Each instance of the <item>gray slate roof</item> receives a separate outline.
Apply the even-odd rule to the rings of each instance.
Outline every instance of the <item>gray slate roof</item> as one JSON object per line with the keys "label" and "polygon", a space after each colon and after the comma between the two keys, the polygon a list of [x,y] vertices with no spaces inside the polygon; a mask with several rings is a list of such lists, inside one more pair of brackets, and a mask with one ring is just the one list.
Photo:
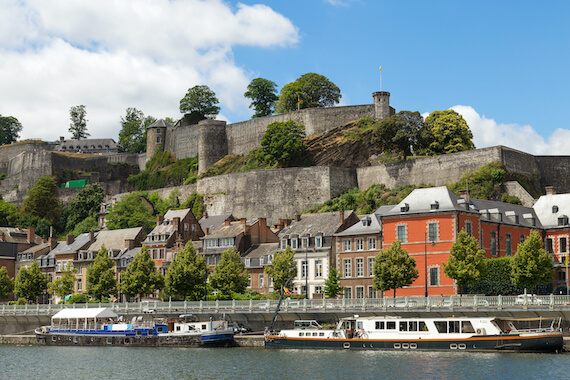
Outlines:
{"label": "gray slate roof", "polygon": [[[342,224],[340,221],[340,211],[333,211],[335,212],[314,213],[301,215],[299,221],[293,220],[290,225],[282,229],[279,233],[279,237],[287,235],[297,235],[301,236],[307,234],[313,236],[321,233],[325,236],[332,236],[340,228]],[[344,211],[344,217],[346,218],[353,211]]]}
{"label": "gray slate roof", "polygon": [[563,217],[570,218],[570,194],[566,193],[567,194],[549,194],[541,196],[534,205],[533,208],[540,222],[544,228],[568,228],[568,225],[560,226],[558,224],[558,219]]}
{"label": "gray slate roof", "polygon": [[246,258],[257,258],[266,256],[274,253],[279,250],[279,243],[275,242],[276,243],[271,243],[255,244],[249,249],[243,257]]}
{"label": "gray slate roof", "polygon": [[148,130],[148,128],[163,127],[172,128],[172,125],[163,119],[159,119],[154,123],[147,127]]}
{"label": "gray slate roof", "polygon": [[[57,246],[50,252],[54,255],[57,254],[75,253],[84,248],[89,242],[89,233],[83,233],[76,237],[74,241],[69,245],[64,241],[58,242]],[[95,238],[99,232],[95,232]]]}
{"label": "gray slate roof", "polygon": [[88,248],[89,251],[99,251],[103,245],[104,245],[107,250],[112,249],[117,250],[121,250],[125,248],[125,240],[130,239],[135,239],[137,235],[142,231],[142,227],[136,227],[127,229],[111,230],[99,231],[99,232],[94,242]]}
{"label": "gray slate roof", "polygon": [[209,228],[210,231],[214,229],[219,226],[219,225],[224,223],[224,221],[232,216],[232,214],[226,214],[222,215],[219,215],[209,216],[205,218],[200,219],[199,222],[200,226],[205,233],[205,228]]}
{"label": "gray slate roof", "polygon": [[360,222],[353,225],[345,230],[338,233],[334,234],[334,236],[365,235],[372,234],[379,234],[381,230],[379,219],[379,215],[375,214],[371,214],[367,215],[359,216],[361,220]]}

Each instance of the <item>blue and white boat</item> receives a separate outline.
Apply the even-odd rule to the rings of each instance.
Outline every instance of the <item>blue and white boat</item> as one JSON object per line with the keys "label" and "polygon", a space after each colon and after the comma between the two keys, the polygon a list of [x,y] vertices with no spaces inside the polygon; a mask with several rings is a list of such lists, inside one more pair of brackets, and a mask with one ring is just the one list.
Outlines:
{"label": "blue and white boat", "polygon": [[208,345],[228,344],[233,341],[234,333],[233,328],[229,327],[228,322],[224,320],[215,320],[211,318],[209,321],[198,321],[193,315],[190,314],[186,315],[180,315],[176,321],[173,320],[168,323],[168,332],[159,334],[160,337],[166,337],[200,336],[203,344]]}

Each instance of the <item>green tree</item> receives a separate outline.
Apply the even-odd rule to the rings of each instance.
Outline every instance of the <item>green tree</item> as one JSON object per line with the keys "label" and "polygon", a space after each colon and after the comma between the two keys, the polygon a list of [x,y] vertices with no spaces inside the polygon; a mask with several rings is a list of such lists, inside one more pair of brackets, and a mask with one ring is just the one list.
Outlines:
{"label": "green tree", "polygon": [[214,118],[219,112],[221,107],[217,106],[219,102],[214,92],[207,85],[198,85],[189,89],[186,95],[180,100],[180,113],[194,115],[198,120],[208,118]]}
{"label": "green tree", "polygon": [[0,269],[0,299],[6,299],[9,295],[14,289],[14,279],[11,279],[8,275],[7,269],[4,265]]}
{"label": "green tree", "polygon": [[511,277],[514,285],[518,287],[531,289],[538,285],[546,284],[552,280],[554,274],[553,263],[551,257],[543,248],[542,239],[538,231],[533,230],[525,241],[518,245],[517,252],[512,259],[512,268]]}
{"label": "green tree", "polygon": [[245,264],[241,261],[239,252],[238,252],[233,248],[225,250],[222,254],[221,261],[216,266],[213,272],[210,276],[209,281],[212,287],[220,292],[224,298],[230,298],[232,293],[241,293],[245,292],[249,282],[247,270],[245,268]]}
{"label": "green tree", "polygon": [[121,281],[119,284],[119,289],[125,294],[129,296],[139,295],[139,299],[143,295],[152,293],[163,288],[164,284],[164,278],[156,268],[155,264],[147,250],[146,246],[143,246],[140,251],[136,255],[131,263],[127,267],[126,271],[121,273]]}
{"label": "green tree", "polygon": [[197,255],[191,241],[185,245],[183,250],[179,252],[167,270],[165,281],[165,285],[167,294],[177,296],[183,299],[189,297],[193,300],[199,300],[204,290],[204,284],[206,273],[206,265],[204,256]]}
{"label": "green tree", "polygon": [[19,137],[19,134],[22,130],[22,125],[17,118],[10,116],[4,116],[0,115],[0,145],[10,144],[16,142]]}
{"label": "green tree", "polygon": [[87,293],[97,300],[100,300],[104,297],[108,297],[113,294],[116,294],[117,288],[117,284],[115,272],[113,269],[113,262],[108,255],[108,252],[104,245],[103,245],[97,254],[93,263],[89,265],[88,264],[86,277],[87,283]]}
{"label": "green tree", "polygon": [[16,276],[14,286],[14,291],[17,296],[26,298],[29,301],[37,301],[38,297],[41,296],[45,289],[47,284],[47,275],[42,273],[41,273],[39,265],[35,260],[29,268],[24,267],[19,270]]}
{"label": "green tree", "polygon": [[250,82],[244,95],[246,98],[250,98],[252,101],[249,107],[255,110],[253,118],[262,117],[270,115],[273,113],[274,105],[279,98],[277,95],[277,85],[272,81],[262,78],[255,78]]}
{"label": "green tree", "polygon": [[288,121],[286,122],[276,122],[269,124],[265,133],[262,139],[261,146],[257,153],[260,160],[272,165],[278,164],[283,165],[290,161],[299,157],[303,154],[305,147],[304,140],[305,136],[304,127],[301,125],[296,125],[294,121]]}
{"label": "green tree", "polygon": [[91,186],[83,188],[71,201],[68,207],[67,216],[66,231],[73,230],[77,225],[79,223],[89,217],[90,217],[96,220],[99,214],[101,204],[104,200],[104,190],[100,185],[95,184]]}
{"label": "green tree", "polygon": [[9,202],[4,201],[0,195],[0,226],[15,226],[16,221],[19,217],[19,207]]}
{"label": "green tree", "polygon": [[89,137],[90,135],[87,131],[87,124],[86,113],[85,105],[80,105],[78,106],[74,106],[70,108],[70,116],[71,122],[69,130],[72,134],[72,139],[79,139]]}
{"label": "green tree", "polygon": [[425,122],[431,142],[429,145],[428,152],[435,155],[440,154],[445,154],[474,149],[473,135],[468,125],[461,115],[452,110],[446,110],[444,111],[434,111],[426,118]]}
{"label": "green tree", "polygon": [[301,109],[319,107],[329,107],[338,103],[341,97],[340,90],[334,83],[324,76],[314,73],[307,73],[298,78],[297,80],[284,86],[281,90],[278,102],[276,104],[276,111],[280,113],[284,113],[296,110],[297,108]]}
{"label": "green tree", "polygon": [[26,214],[27,213],[38,217],[47,219],[52,225],[56,222],[60,214],[60,210],[58,196],[58,189],[55,180],[49,176],[43,176],[45,177],[40,177],[34,186],[28,190],[27,195],[23,202],[22,209],[22,213]]}
{"label": "green tree", "polygon": [[335,298],[343,293],[343,289],[340,281],[341,277],[338,271],[335,267],[331,267],[329,275],[324,284],[325,295],[331,298]]}
{"label": "green tree", "polygon": [[119,133],[119,144],[124,148],[127,153],[140,153],[146,151],[147,127],[156,122],[155,118],[151,116],[145,117],[143,112],[134,108],[129,107],[126,111],[126,115],[121,118],[121,129]]}
{"label": "green tree", "polygon": [[75,275],[76,271],[74,268],[70,270],[64,271],[62,276],[58,278],[54,281],[49,283],[48,286],[50,293],[54,294],[60,297],[64,297],[64,296],[72,294],[74,292],[75,280],[76,280]]}
{"label": "green tree", "polygon": [[384,151],[389,151],[396,149],[403,153],[404,160],[414,152],[419,150],[422,145],[422,131],[425,129],[422,117],[419,112],[402,111],[386,119],[379,121],[374,129],[372,142],[376,144]]}
{"label": "green tree", "polygon": [[444,263],[444,272],[446,276],[455,280],[460,287],[460,294],[465,286],[478,282],[484,278],[486,271],[485,252],[480,248],[476,239],[465,232],[465,230],[461,230],[457,238],[456,242],[452,245],[449,257],[447,263]]}
{"label": "green tree", "polygon": [[73,230],[69,232],[76,237],[84,233],[94,231],[99,229],[99,225],[97,220],[93,217],[90,216],[78,223],[74,226]]}
{"label": "green tree", "polygon": [[287,283],[287,281],[297,276],[297,266],[293,258],[295,253],[288,245],[284,251],[278,251],[274,253],[274,257],[270,266],[265,266],[265,272],[269,274],[273,280],[273,289],[276,290],[281,291],[281,287]]}
{"label": "green tree", "polygon": [[107,227],[111,230],[127,228],[142,227],[147,231],[150,231],[154,227],[156,220],[153,216],[151,207],[145,202],[138,193],[132,193],[124,196],[112,207],[107,216]]}
{"label": "green tree", "polygon": [[373,287],[377,290],[384,291],[394,289],[394,297],[396,297],[396,289],[402,287],[411,285],[418,277],[418,271],[416,267],[415,259],[409,256],[407,251],[401,248],[401,241],[395,240],[390,247],[381,250],[375,258]]}

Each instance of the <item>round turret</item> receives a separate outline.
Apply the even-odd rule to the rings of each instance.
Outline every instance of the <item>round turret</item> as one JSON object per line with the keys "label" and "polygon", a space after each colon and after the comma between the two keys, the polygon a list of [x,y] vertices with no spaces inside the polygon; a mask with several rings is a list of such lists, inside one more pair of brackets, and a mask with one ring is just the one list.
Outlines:
{"label": "round turret", "polygon": [[382,91],[378,92],[373,92],[373,100],[375,108],[375,119],[379,120],[389,118],[391,115],[390,104],[389,100],[390,96],[389,92]]}
{"label": "round turret", "polygon": [[147,144],[146,157],[147,161],[153,156],[159,146],[163,150],[164,150],[168,129],[172,129],[172,125],[164,120],[160,119],[148,127],[147,128]]}
{"label": "round turret", "polygon": [[205,119],[198,123],[199,133],[198,155],[199,161],[198,173],[202,173],[209,167],[228,154],[228,150],[226,128],[226,121]]}

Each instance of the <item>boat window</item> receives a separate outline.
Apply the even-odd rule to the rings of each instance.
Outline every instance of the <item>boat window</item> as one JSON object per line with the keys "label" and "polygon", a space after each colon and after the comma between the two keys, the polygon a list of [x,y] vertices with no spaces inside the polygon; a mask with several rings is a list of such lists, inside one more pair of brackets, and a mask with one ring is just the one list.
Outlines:
{"label": "boat window", "polygon": [[387,329],[391,330],[395,330],[396,328],[396,322],[387,322]]}
{"label": "boat window", "polygon": [[319,336],[324,336],[324,332],[319,332]]}
{"label": "boat window", "polygon": [[319,333],[315,332],[311,335],[314,336],[318,336],[318,334]]}
{"label": "boat window", "polygon": [[399,331],[407,331],[407,322],[403,322],[403,321],[399,323],[400,327],[399,325]]}
{"label": "boat window", "polygon": [[427,325],[426,325],[424,321],[420,321],[419,324],[419,331],[428,331]]}
{"label": "boat window", "polygon": [[202,330],[206,330],[207,328],[206,324],[203,324],[202,326]]}
{"label": "boat window", "polygon": [[385,328],[385,322],[383,321],[376,321],[375,324],[375,329],[378,330],[384,330]]}
{"label": "boat window", "polygon": [[299,335],[300,336],[304,336],[304,332],[300,332]]}
{"label": "boat window", "polygon": [[474,333],[475,331],[470,321],[463,321],[462,324],[462,332],[465,333]]}
{"label": "boat window", "polygon": [[362,321],[358,321],[357,323],[357,327],[358,329],[362,329],[363,327],[363,323]]}
{"label": "boat window", "polygon": [[459,321],[449,321],[449,333],[459,333],[460,331],[459,327],[460,323]]}
{"label": "boat window", "polygon": [[414,321],[410,321],[409,324],[409,331],[418,331],[418,322]]}
{"label": "boat window", "polygon": [[438,332],[441,333],[447,333],[447,321],[434,321],[434,323]]}

